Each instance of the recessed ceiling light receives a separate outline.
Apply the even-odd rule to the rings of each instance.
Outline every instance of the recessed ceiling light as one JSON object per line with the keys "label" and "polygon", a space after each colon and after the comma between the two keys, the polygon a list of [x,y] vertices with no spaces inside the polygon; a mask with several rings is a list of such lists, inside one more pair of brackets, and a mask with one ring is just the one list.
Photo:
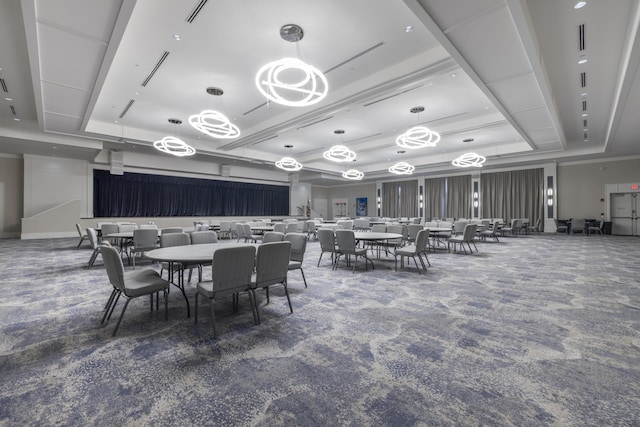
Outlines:
{"label": "recessed ceiling light", "polygon": [[588,131],[588,128],[584,128],[583,131],[586,132]]}
{"label": "recessed ceiling light", "polygon": [[584,139],[584,142],[589,142],[589,139]]}
{"label": "recessed ceiling light", "polygon": [[455,73],[451,73],[450,77],[451,76],[453,78],[454,78],[458,75]]}
{"label": "recessed ceiling light", "polygon": [[13,98],[7,97],[3,98],[7,101],[13,101]]}
{"label": "recessed ceiling light", "polygon": [[588,114],[586,113],[584,113],[580,116],[584,117],[588,117]]}
{"label": "recessed ceiling light", "polygon": [[21,120],[19,118],[15,118],[12,120],[17,121],[19,122]]}
{"label": "recessed ceiling light", "polygon": [[588,95],[587,92],[584,92],[580,94],[580,96],[585,97]]}
{"label": "recessed ceiling light", "polygon": [[413,31],[413,27],[412,26],[408,26],[404,29],[406,30],[404,31],[408,33]]}
{"label": "recessed ceiling light", "polygon": [[174,40],[178,41],[182,40],[181,39],[180,35],[176,34],[173,35]]}
{"label": "recessed ceiling light", "polygon": [[118,120],[116,120],[113,122],[117,124],[118,122]]}
{"label": "recessed ceiling light", "polygon": [[585,58],[583,58],[579,60],[578,63],[580,65],[587,63],[589,61]]}
{"label": "recessed ceiling light", "polygon": [[136,91],[135,94],[136,95],[138,96],[142,94],[141,93],[140,91]]}
{"label": "recessed ceiling light", "polygon": [[588,3],[585,1],[579,1],[575,3],[574,8],[575,9],[579,9],[585,6]]}

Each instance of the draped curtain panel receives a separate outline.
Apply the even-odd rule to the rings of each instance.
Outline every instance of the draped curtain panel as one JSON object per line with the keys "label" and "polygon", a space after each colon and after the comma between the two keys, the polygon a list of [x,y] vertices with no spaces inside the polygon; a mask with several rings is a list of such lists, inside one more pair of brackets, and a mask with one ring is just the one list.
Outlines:
{"label": "draped curtain panel", "polygon": [[289,214],[289,187],[247,183],[130,173],[122,175],[111,175],[109,171],[101,170],[94,170],[94,190],[93,211],[95,217],[148,217],[179,216],[272,216]]}
{"label": "draped curtain panel", "polygon": [[431,220],[439,219],[445,216],[444,208],[444,199],[446,184],[446,178],[433,178],[425,180],[425,185],[426,217]]}
{"label": "draped curtain panel", "polygon": [[445,217],[458,218],[471,218],[471,212],[472,184],[471,175],[465,175],[463,176],[456,176],[447,178],[447,207]]}
{"label": "draped curtain panel", "polygon": [[481,185],[482,218],[502,218],[506,220],[521,218],[528,218],[530,224],[535,225],[537,220],[544,217],[544,170],[541,168],[515,171],[482,174]]}
{"label": "draped curtain panel", "polygon": [[410,181],[403,181],[399,182],[383,183],[382,188],[382,216],[391,218],[406,217],[412,217],[417,215],[418,209],[418,183],[415,179]]}

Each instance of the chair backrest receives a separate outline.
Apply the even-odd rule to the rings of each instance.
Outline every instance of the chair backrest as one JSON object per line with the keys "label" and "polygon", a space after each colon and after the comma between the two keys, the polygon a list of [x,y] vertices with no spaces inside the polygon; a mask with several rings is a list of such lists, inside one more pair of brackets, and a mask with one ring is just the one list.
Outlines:
{"label": "chair backrest", "polygon": [[401,240],[405,240],[408,235],[408,231],[406,226],[404,225],[391,225],[387,226],[387,233],[392,233],[401,234],[403,237],[399,239],[389,239],[388,242],[393,243],[397,243],[401,241]]}
{"label": "chair backrest", "polygon": [[429,233],[429,229],[420,229],[417,234],[415,240],[416,253],[417,252],[423,252],[427,250],[428,241]]}
{"label": "chair backrest", "polygon": [[121,224],[123,225],[119,225],[118,228],[119,232],[127,232],[134,231],[139,228],[137,224]]}
{"label": "chair backrest", "polygon": [[335,233],[337,246],[340,252],[347,253],[354,253],[356,248],[355,241],[355,236],[353,231],[351,230],[338,229]]}
{"label": "chair backrest", "polygon": [[209,231],[209,225],[207,224],[198,224],[194,226],[194,231],[198,232],[203,231]]}
{"label": "chair backrest", "polygon": [[370,222],[368,219],[355,219],[353,222],[353,227],[356,229],[360,229],[360,230],[364,229],[368,229],[371,227]]}
{"label": "chair backrest", "polygon": [[99,247],[97,234],[96,229],[88,227],[90,228],[86,228],[88,238],[91,244],[93,249],[97,249]]}
{"label": "chair backrest", "polygon": [[107,237],[109,234],[118,233],[119,231],[119,227],[117,224],[111,223],[108,224],[104,223],[106,224],[102,224],[101,231],[103,237]]}
{"label": "chair backrest", "polygon": [[212,271],[213,291],[216,292],[241,288],[248,288],[251,283],[251,277],[255,261],[256,248],[253,246],[238,246],[219,249],[214,252],[212,260]]}
{"label": "chair backrest", "polygon": [[456,234],[463,234],[465,228],[468,223],[468,221],[460,220],[461,221],[456,221],[453,226],[453,232]]}
{"label": "chair backrest", "polygon": [[282,232],[270,231],[272,232],[267,232],[263,234],[263,240],[262,238],[263,243],[268,243],[272,242],[283,241],[285,236],[286,235]]}
{"label": "chair backrest", "polygon": [[307,242],[307,235],[302,233],[289,233],[285,235],[285,240],[291,242],[291,255],[290,259],[293,261],[297,261],[302,262],[304,258],[304,254],[306,250]]}
{"label": "chair backrest", "polygon": [[84,237],[84,235],[82,231],[82,229],[79,223],[76,223],[76,228],[79,235],[79,237]]}
{"label": "chair backrest", "polygon": [[242,223],[244,235],[245,238],[250,238],[252,235],[251,224],[247,223],[243,224]]}
{"label": "chair backrest", "polygon": [[287,278],[291,249],[291,243],[286,240],[281,242],[274,242],[261,244],[258,248],[256,259],[256,287],[261,287],[284,282]]}
{"label": "chair backrest", "polygon": [[156,248],[158,240],[158,236],[157,229],[137,229],[133,231],[133,242],[134,248]]}
{"label": "chair backrest", "polygon": [[189,234],[185,233],[171,233],[167,234],[162,234],[160,237],[160,247],[167,247],[188,245],[191,243]]}
{"label": "chair backrest", "polygon": [[241,223],[236,223],[235,226],[236,232],[238,239],[245,238],[244,225]]}
{"label": "chair backrest", "polygon": [[333,230],[330,229],[320,228],[317,232],[319,242],[321,246],[321,250],[325,252],[331,252],[335,251],[335,236]]}
{"label": "chair backrest", "polygon": [[439,221],[438,223],[438,227],[441,228],[445,228],[452,229],[453,225],[453,223],[449,221]]}
{"label": "chair backrest", "polygon": [[294,233],[298,232],[298,226],[297,222],[289,222],[286,226],[286,233]]}
{"label": "chair backrest", "polygon": [[222,232],[226,232],[231,231],[231,227],[232,223],[229,221],[221,221],[219,225],[220,225],[220,229],[218,229]]}
{"label": "chair backrest", "polygon": [[161,230],[161,234],[184,233],[182,232],[184,231],[182,227],[166,227]]}
{"label": "chair backrest", "polygon": [[387,230],[387,225],[385,224],[374,224],[373,226],[372,224],[371,231],[374,232],[386,232]]}
{"label": "chair backrest", "polygon": [[273,231],[283,233],[287,232],[286,231],[286,224],[284,223],[277,223],[273,225],[274,229]]}
{"label": "chair backrest", "polygon": [[217,233],[213,231],[210,231],[195,231],[190,234],[191,244],[199,244],[216,243],[218,242]]}
{"label": "chair backrest", "polygon": [[422,225],[418,224],[408,224],[407,227],[408,239],[411,241],[415,241],[417,237],[417,234],[423,229]]}
{"label": "chair backrest", "polygon": [[477,229],[477,225],[475,224],[467,224],[464,229],[463,234],[463,239],[465,242],[469,242],[473,240],[476,234]]}
{"label": "chair backrest", "polygon": [[585,220],[583,219],[572,219],[572,229],[575,230],[581,230],[584,228]]}
{"label": "chair backrest", "polygon": [[109,245],[101,245],[100,250],[109,280],[113,287],[121,291],[125,291],[124,274],[124,266],[120,255],[117,250]]}

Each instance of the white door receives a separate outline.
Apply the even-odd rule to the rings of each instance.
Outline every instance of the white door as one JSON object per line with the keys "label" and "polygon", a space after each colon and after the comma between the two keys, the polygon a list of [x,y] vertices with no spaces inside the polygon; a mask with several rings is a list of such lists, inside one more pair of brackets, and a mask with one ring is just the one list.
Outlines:
{"label": "white door", "polygon": [[619,235],[635,235],[638,233],[637,226],[637,194],[633,193],[617,193],[615,194],[611,194],[611,208],[612,230],[612,234]]}

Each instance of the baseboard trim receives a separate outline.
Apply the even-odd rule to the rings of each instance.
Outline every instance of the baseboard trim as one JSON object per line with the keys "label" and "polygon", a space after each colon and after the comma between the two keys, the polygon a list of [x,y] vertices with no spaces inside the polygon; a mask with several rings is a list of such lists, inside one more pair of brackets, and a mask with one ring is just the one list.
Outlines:
{"label": "baseboard trim", "polygon": [[4,233],[0,233],[0,238],[5,239],[9,239],[20,238],[20,233],[18,232],[10,232]]}

